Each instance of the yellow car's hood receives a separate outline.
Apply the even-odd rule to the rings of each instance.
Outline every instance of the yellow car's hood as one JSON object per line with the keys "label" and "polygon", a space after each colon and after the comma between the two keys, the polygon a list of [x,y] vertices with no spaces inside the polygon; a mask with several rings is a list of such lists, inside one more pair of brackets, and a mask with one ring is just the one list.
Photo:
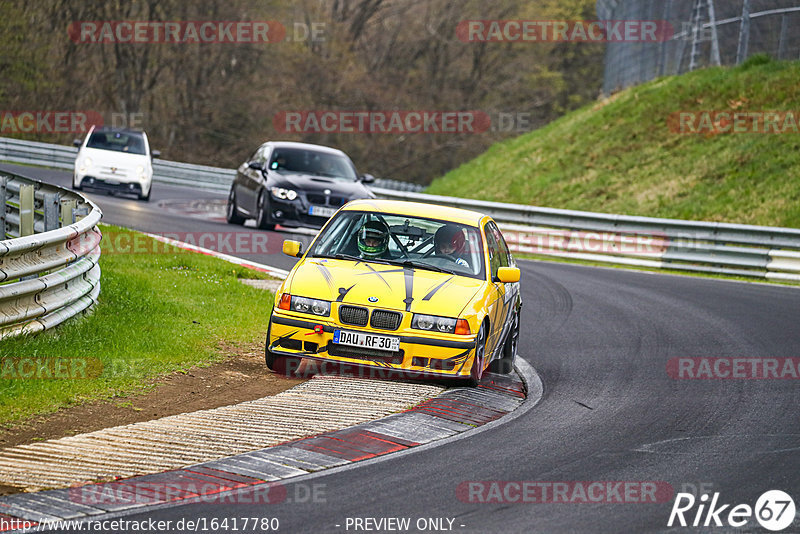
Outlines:
{"label": "yellow car's hood", "polygon": [[461,312],[485,282],[478,279],[416,268],[412,269],[400,266],[332,259],[309,258],[301,262],[293,271],[291,280],[286,288],[290,294],[339,302],[436,315],[455,317]]}

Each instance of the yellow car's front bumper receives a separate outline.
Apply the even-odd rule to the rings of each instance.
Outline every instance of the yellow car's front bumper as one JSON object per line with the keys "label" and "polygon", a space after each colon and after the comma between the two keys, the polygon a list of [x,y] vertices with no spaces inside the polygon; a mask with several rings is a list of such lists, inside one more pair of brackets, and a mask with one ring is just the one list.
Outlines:
{"label": "yellow car's front bumper", "polygon": [[[337,324],[328,317],[323,318],[287,313],[275,310],[271,317],[267,337],[267,350],[276,356],[290,356],[343,364],[359,369],[368,369],[370,376],[389,378],[397,377],[424,378],[469,378],[475,352],[476,335],[468,336],[436,333],[401,327],[395,331],[388,331]],[[355,347],[332,343],[335,329],[401,338],[399,351],[393,352]]]}

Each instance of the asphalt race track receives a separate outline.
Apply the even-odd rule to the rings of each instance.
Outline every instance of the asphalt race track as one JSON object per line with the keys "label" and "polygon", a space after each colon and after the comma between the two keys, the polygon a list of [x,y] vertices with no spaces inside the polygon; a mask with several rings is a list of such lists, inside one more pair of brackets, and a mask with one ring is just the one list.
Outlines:
{"label": "asphalt race track", "polygon": [[[125,517],[167,519],[277,517],[280,532],[348,532],[386,530],[390,523],[356,523],[355,518],[410,518],[410,532],[417,531],[417,520],[428,531],[451,529],[460,532],[555,532],[732,531],[726,528],[667,527],[675,494],[653,504],[632,496],[621,502],[588,503],[571,493],[570,502],[521,503],[519,492],[491,493],[479,488],[508,487],[501,482],[620,482],[668,484],[677,492],[702,487],[709,495],[719,491],[719,504],[732,504],[720,517],[724,520],[733,504],[753,505],[766,490],[781,489],[798,500],[800,493],[800,381],[791,379],[688,380],[671,378],[666,366],[669,359],[692,357],[775,358],[800,357],[800,289],[589,267],[522,261],[523,323],[520,355],[537,369],[545,386],[540,404],[506,423],[463,439],[304,477],[287,484],[288,501],[272,505],[193,504],[163,508]],[[158,210],[160,200],[219,196],[156,184],[150,204],[90,193],[104,211],[104,221],[152,232],[230,230],[224,223],[206,222]],[[47,181],[68,184],[69,173],[4,165]],[[278,253],[246,258],[287,269],[292,260]],[[315,499],[290,499],[312,484],[322,491]],[[764,531],[753,519],[743,531]],[[688,521],[694,521],[697,505],[685,514]],[[799,519],[785,532],[800,532]],[[428,518],[445,519],[439,529]],[[491,496],[492,503],[473,502]]]}

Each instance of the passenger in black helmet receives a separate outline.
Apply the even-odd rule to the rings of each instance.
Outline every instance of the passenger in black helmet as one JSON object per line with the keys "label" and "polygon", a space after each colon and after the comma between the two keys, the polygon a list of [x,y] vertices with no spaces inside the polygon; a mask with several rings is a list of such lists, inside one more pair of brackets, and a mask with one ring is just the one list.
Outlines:
{"label": "passenger in black helmet", "polygon": [[444,257],[462,266],[469,267],[468,262],[461,257],[464,247],[465,242],[464,233],[461,228],[454,225],[444,225],[437,230],[434,239],[434,254],[438,257]]}
{"label": "passenger in black helmet", "polygon": [[389,230],[381,221],[368,221],[359,229],[357,243],[362,258],[369,259],[386,258],[387,256],[389,237]]}

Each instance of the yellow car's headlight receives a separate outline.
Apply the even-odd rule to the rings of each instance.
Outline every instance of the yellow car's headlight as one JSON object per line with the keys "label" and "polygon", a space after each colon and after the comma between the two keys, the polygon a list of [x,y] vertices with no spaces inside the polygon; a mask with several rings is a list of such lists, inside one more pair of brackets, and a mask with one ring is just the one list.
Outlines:
{"label": "yellow car's headlight", "polygon": [[459,319],[453,318],[419,314],[414,314],[411,323],[412,328],[428,331],[447,333],[453,333],[461,335],[470,335],[470,330],[468,322],[464,319]]}
{"label": "yellow car's headlight", "polygon": [[291,295],[284,292],[281,296],[278,307],[280,309],[288,310],[303,313],[311,314],[319,316],[330,316],[331,303],[328,301]]}

